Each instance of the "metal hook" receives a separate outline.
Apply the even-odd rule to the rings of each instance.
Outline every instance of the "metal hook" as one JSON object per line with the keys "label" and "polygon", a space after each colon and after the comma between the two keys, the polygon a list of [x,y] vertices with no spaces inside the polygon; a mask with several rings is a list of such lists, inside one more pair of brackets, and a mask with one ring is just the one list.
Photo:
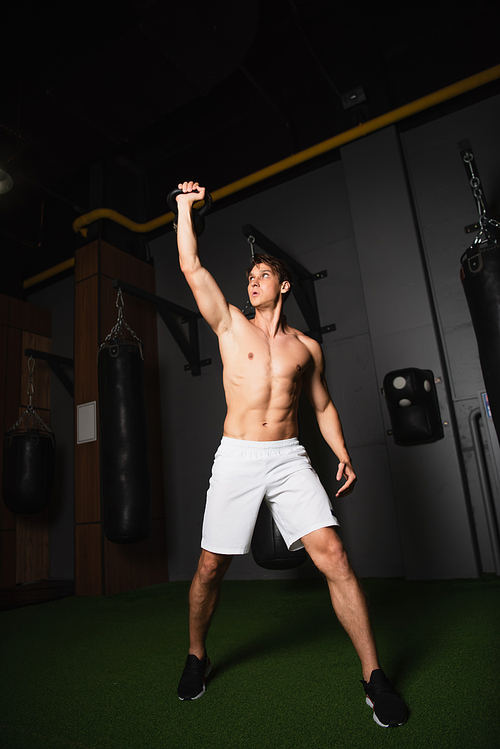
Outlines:
{"label": "metal hook", "polygon": [[117,321],[99,348],[101,349],[111,340],[120,338],[124,339],[123,327],[125,327],[138,342],[142,358],[144,359],[143,346],[142,342],[136,334],[130,327],[125,320],[123,315],[124,303],[123,295],[121,287],[118,287],[117,292],[116,306],[118,309],[118,316]]}
{"label": "metal hook", "polygon": [[251,248],[251,255],[253,261],[255,255],[254,246],[256,240],[254,239],[256,238],[251,235],[250,234],[247,238],[247,242],[250,244]]}

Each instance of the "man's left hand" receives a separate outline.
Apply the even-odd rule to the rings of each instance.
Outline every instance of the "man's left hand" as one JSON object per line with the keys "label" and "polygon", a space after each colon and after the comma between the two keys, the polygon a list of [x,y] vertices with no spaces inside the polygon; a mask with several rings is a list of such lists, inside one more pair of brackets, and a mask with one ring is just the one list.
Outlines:
{"label": "man's left hand", "polygon": [[351,464],[343,462],[339,463],[336,479],[338,481],[342,480],[344,477],[346,481],[336,494],[336,497],[345,496],[353,491],[357,478]]}

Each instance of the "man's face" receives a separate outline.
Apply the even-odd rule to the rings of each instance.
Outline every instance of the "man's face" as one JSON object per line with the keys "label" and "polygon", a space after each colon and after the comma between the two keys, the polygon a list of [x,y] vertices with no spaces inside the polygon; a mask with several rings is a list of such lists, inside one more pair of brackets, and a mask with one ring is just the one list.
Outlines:
{"label": "man's face", "polygon": [[279,297],[283,284],[280,283],[278,277],[272,269],[263,262],[253,267],[248,279],[248,293],[250,301],[253,306],[262,306],[262,304],[276,301]]}

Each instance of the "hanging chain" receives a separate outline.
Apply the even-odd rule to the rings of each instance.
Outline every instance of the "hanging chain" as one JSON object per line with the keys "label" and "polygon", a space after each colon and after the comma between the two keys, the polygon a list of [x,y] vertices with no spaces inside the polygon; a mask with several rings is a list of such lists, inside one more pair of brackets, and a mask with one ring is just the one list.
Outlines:
{"label": "hanging chain", "polygon": [[[246,317],[253,316],[254,310],[253,306],[251,304],[250,300],[247,298],[245,306],[241,311]],[[247,242],[249,243],[251,251],[251,257],[253,262],[255,256],[255,251],[254,246],[256,241],[254,235],[249,235],[247,238]]]}
{"label": "hanging chain", "polygon": [[36,361],[33,356],[30,356],[28,363],[28,386],[27,390],[28,400],[28,405],[26,410],[8,432],[13,432],[21,425],[25,418],[27,418],[27,426],[26,431],[30,431],[36,429],[37,427],[42,429],[42,430],[52,434],[50,429],[36,412],[32,404],[32,399],[34,395],[34,372]]}
{"label": "hanging chain", "polygon": [[463,156],[463,160],[467,165],[471,176],[469,183],[476,201],[479,217],[479,222],[480,230],[474,241],[472,246],[485,242],[492,241],[496,243],[498,239],[488,231],[488,225],[500,228],[500,223],[488,216],[479,177],[475,173],[473,164],[474,156],[472,152],[468,151]]}
{"label": "hanging chain", "polygon": [[255,254],[254,245],[256,240],[254,239],[256,238],[251,235],[250,234],[247,238],[247,242],[250,244],[251,250],[251,255],[253,261]]}
{"label": "hanging chain", "polygon": [[32,408],[32,397],[34,393],[33,377],[35,365],[35,360],[33,356],[30,356],[28,363],[28,369],[29,373],[28,380],[28,388],[27,392],[28,398],[28,408]]}
{"label": "hanging chain", "polygon": [[126,322],[123,315],[124,303],[123,296],[121,288],[118,288],[116,302],[116,306],[118,310],[118,316],[117,321],[101,345],[100,348],[104,347],[108,343],[112,340],[119,339],[124,340],[124,335],[123,328],[126,328],[128,332],[132,335],[139,345],[141,356],[144,360],[143,347],[142,342],[136,334]]}

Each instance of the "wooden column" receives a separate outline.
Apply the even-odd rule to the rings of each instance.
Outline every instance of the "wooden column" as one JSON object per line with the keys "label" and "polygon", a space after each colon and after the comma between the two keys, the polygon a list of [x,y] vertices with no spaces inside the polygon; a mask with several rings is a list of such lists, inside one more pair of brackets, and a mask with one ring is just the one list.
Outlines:
{"label": "wooden column", "polygon": [[[96,441],[78,444],[75,437],[75,586],[77,595],[100,595],[116,593],[168,581],[163,480],[157,329],[157,311],[150,305],[124,293],[124,319],[144,343],[145,361],[146,396],[148,413],[148,443],[152,489],[153,519],[150,538],[138,543],[121,545],[109,542],[105,537],[102,519],[99,462],[99,434]],[[111,285],[114,277],[155,294],[155,274],[153,266],[98,240],[76,251],[75,263],[75,406],[98,400],[98,379],[97,358],[99,347],[117,321],[116,292]]]}
{"label": "wooden column", "polygon": [[[0,422],[3,432],[11,428],[28,406],[28,359],[24,354],[26,347],[50,352],[51,338],[51,311],[15,299],[0,295],[0,392]],[[2,501],[0,505],[0,587],[4,588],[23,583],[49,578],[49,508],[37,515],[18,515],[10,512]],[[37,359],[34,374],[34,397],[31,403],[45,423],[49,426],[50,390],[50,369],[46,362]],[[3,449],[0,455],[0,479],[3,454]]]}

